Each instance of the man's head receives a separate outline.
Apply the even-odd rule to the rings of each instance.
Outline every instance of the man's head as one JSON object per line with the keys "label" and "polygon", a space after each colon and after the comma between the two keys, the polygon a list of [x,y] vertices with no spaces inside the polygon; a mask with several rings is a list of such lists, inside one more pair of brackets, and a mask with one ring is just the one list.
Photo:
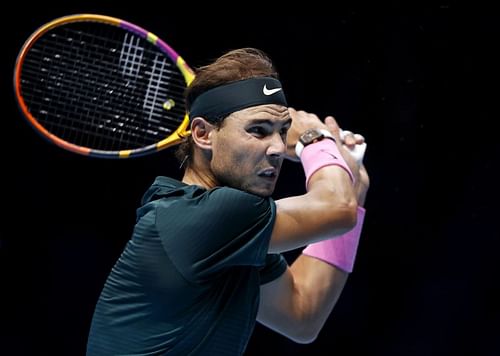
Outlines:
{"label": "man's head", "polygon": [[286,132],[290,124],[286,101],[277,73],[270,59],[261,51],[251,48],[245,48],[228,52],[213,63],[199,69],[194,80],[186,91],[187,107],[190,114],[192,133],[187,142],[181,145],[177,152],[177,156],[186,166],[187,171],[195,170],[197,174],[209,175],[213,184],[230,186],[264,196],[272,194],[285,152]]}

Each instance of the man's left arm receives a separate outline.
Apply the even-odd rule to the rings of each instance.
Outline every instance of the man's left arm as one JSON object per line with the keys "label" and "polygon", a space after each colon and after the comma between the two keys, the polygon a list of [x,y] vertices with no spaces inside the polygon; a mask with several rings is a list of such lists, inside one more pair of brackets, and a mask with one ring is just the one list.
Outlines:
{"label": "man's left arm", "polygon": [[[346,283],[349,274],[352,270],[356,254],[358,240],[361,234],[364,216],[364,204],[369,184],[369,177],[363,164],[360,164],[360,179],[356,186],[356,190],[358,202],[358,218],[357,227],[345,235],[333,239],[329,247],[329,241],[323,241],[318,244],[327,244],[321,248],[331,248],[333,253],[324,255],[320,253],[316,255],[315,250],[309,256],[307,248],[280,277],[260,287],[260,304],[257,319],[262,324],[299,343],[309,343],[315,340],[338,300]],[[351,243],[338,243],[339,239],[350,239]]]}
{"label": "man's left arm", "polygon": [[336,267],[316,258],[301,254],[289,268],[278,279],[261,286],[261,298],[257,320],[264,325],[289,338],[298,343],[310,343],[316,338],[340,296],[348,277],[348,273]]}

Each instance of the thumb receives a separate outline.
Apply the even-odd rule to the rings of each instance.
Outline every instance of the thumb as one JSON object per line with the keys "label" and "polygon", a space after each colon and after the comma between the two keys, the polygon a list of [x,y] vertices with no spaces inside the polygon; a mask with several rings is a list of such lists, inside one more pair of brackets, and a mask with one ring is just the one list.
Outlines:
{"label": "thumb", "polygon": [[325,124],[330,132],[337,138],[339,138],[340,134],[340,128],[337,123],[333,116],[327,116],[324,121]]}

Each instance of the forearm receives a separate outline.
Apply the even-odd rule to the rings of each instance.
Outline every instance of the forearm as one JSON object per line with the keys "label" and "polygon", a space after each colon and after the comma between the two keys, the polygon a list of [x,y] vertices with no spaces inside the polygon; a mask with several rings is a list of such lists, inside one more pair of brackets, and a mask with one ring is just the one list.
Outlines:
{"label": "forearm", "polygon": [[330,264],[324,262],[318,259],[301,254],[292,265],[290,268],[294,280],[296,297],[294,298],[296,305],[296,309],[299,313],[300,327],[308,329],[301,332],[308,336],[313,340],[322,328],[338,300],[346,283],[349,274],[346,272]]}
{"label": "forearm", "polygon": [[335,183],[344,178],[349,179],[346,173],[339,167],[329,166],[321,169],[311,179],[309,191],[303,195],[276,200],[277,214],[269,249],[272,253],[289,251],[306,245],[318,241],[343,234],[352,229],[356,221],[356,213],[357,201],[352,186],[349,182],[345,183]]}
{"label": "forearm", "polygon": [[310,343],[316,338],[336,303],[342,291],[348,276],[346,272],[312,257],[301,255],[296,260],[280,278],[261,287],[261,300],[257,320],[264,325],[298,343]]}
{"label": "forearm", "polygon": [[304,195],[287,198],[276,201],[277,209],[277,215],[269,249],[270,252],[285,252],[318,241],[343,234],[353,228],[356,221],[356,211],[357,203],[356,194],[349,173],[342,167],[333,164],[320,167],[308,175],[308,191]]}
{"label": "forearm", "polygon": [[302,254],[279,280],[261,288],[262,293],[261,298],[263,302],[259,314],[259,321],[298,342],[310,342],[315,339],[339,297],[347,278],[348,273],[352,272],[364,218],[364,208],[358,207],[358,218],[355,228],[341,236],[311,244],[303,250]]}
{"label": "forearm", "polygon": [[[356,198],[358,204],[356,211],[357,215],[356,224],[352,230],[340,236],[333,235],[330,239],[311,244],[307,247],[290,268],[293,282],[294,304],[294,310],[299,313],[298,318],[303,326],[310,330],[304,334],[316,336],[319,332],[330,314],[340,295],[347,280],[348,273],[352,272],[362,228],[365,212],[363,208],[368,182],[364,167],[360,166],[355,178],[345,161],[337,157],[331,160],[327,157],[325,162],[344,169],[349,175],[350,180],[340,179],[336,181],[335,188],[344,193],[340,195],[351,199]],[[322,162],[327,151],[330,156],[336,155],[334,147],[330,142],[326,141],[321,149],[313,148],[308,153],[307,157],[301,156],[305,170],[308,193],[312,193],[317,189],[324,189],[325,179],[328,184],[326,172]]]}
{"label": "forearm", "polygon": [[[335,204],[340,204],[345,207],[349,207],[354,209],[357,203],[355,190],[353,184],[355,178],[350,168],[344,159],[336,142],[329,139],[324,139],[303,149],[300,156],[305,173],[307,194],[312,200],[321,200]],[[335,216],[339,213],[330,209],[332,227],[339,226],[338,222],[334,221]],[[350,219],[349,222],[355,222],[355,219]]]}

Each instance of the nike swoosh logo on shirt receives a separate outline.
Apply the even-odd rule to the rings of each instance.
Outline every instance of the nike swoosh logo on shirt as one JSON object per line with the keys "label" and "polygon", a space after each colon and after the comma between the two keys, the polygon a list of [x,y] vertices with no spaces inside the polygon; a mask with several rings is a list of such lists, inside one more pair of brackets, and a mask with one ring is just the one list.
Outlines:
{"label": "nike swoosh logo on shirt", "polygon": [[263,88],[263,94],[267,96],[269,96],[281,90],[283,88],[279,88],[269,89],[267,88],[267,84],[265,84]]}

